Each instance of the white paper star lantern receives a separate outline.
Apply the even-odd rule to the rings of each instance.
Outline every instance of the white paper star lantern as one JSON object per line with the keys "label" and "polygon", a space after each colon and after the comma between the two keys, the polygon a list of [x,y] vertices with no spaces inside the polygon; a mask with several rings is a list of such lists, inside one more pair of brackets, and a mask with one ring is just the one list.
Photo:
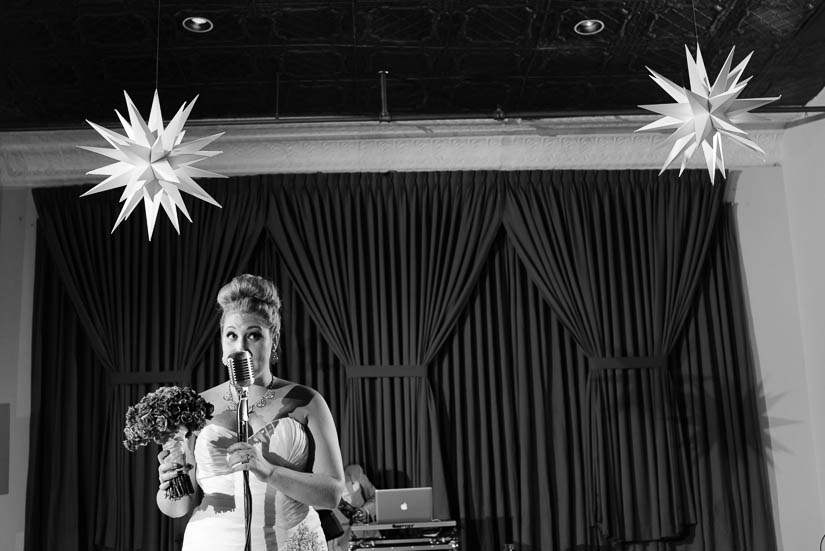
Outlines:
{"label": "white paper star lantern", "polygon": [[81,196],[85,196],[121,187],[125,187],[119,201],[124,203],[111,232],[129,216],[140,202],[144,203],[149,241],[151,240],[158,211],[162,207],[179,235],[177,208],[181,210],[188,220],[192,221],[181,196],[182,191],[213,205],[221,207],[209,194],[194,181],[193,177],[221,177],[225,176],[193,167],[194,163],[222,152],[201,150],[224,133],[218,134],[183,143],[184,132],[183,127],[196,101],[197,95],[187,107],[186,101],[164,129],[158,94],[156,89],[148,122],[144,121],[128,94],[124,92],[128,109],[129,121],[115,111],[126,133],[126,137],[86,120],[114,149],[85,146],[79,147],[115,160],[116,162],[86,173],[92,175],[107,175],[107,178]]}
{"label": "white paper star lantern", "polygon": [[722,147],[723,136],[754,151],[764,154],[763,150],[754,142],[746,137],[747,133],[736,125],[741,123],[757,121],[763,119],[748,112],[780,98],[765,98],[737,99],[751,78],[739,81],[753,52],[731,71],[731,67],[734,51],[733,47],[714,83],[710,84],[698,44],[695,61],[685,46],[690,82],[690,90],[681,87],[649,68],[652,79],[674,99],[677,103],[644,105],[638,106],[664,116],[636,131],[676,129],[666,142],[674,143],[661,171],[660,175],[679,155],[682,155],[680,175],[695,152],[701,148],[713,184],[716,167],[724,175],[724,158]]}

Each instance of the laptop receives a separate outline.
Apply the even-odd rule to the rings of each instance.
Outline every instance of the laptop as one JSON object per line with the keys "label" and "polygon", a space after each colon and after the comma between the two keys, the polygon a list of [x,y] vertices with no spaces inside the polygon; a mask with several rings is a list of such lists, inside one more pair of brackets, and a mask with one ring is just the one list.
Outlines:
{"label": "laptop", "polygon": [[376,489],[375,499],[376,507],[376,523],[432,522],[432,487],[420,487],[418,488]]}

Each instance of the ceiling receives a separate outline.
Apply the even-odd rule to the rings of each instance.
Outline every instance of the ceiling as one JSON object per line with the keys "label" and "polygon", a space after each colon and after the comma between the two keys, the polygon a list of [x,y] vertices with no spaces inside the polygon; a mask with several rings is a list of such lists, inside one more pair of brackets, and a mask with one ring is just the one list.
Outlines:
{"label": "ceiling", "polygon": [[[326,1],[304,0],[257,1],[87,0],[3,0],[0,15],[0,129],[82,127],[86,119],[103,124],[116,121],[114,108],[125,114],[124,89],[147,116],[156,81],[167,118],[183,102],[199,96],[190,120],[227,119],[347,117],[377,119],[382,107],[379,71],[386,71],[386,106],[391,119],[521,117],[638,112],[637,105],[672,101],[648,76],[646,65],[679,84],[687,83],[684,45],[699,43],[712,79],[732,46],[736,46],[735,63],[754,51],[744,75],[754,77],[742,97],[783,96],[766,110],[799,109],[820,92],[825,84],[825,0],[492,0],[484,3],[465,0]],[[209,33],[195,34],[182,29],[183,18],[196,15],[209,17],[216,27]],[[604,21],[605,31],[593,36],[579,36],[572,27],[586,17]]]}

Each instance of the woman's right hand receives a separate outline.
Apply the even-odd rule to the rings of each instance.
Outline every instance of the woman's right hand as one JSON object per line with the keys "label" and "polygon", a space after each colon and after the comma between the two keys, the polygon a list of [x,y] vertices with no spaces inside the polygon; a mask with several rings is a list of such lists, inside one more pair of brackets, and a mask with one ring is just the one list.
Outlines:
{"label": "woman's right hand", "polygon": [[187,463],[185,449],[184,450],[185,441],[173,440],[166,444],[157,457],[159,462],[158,472],[160,485],[158,489],[163,490],[169,487],[170,481],[182,473],[187,473],[193,466]]}

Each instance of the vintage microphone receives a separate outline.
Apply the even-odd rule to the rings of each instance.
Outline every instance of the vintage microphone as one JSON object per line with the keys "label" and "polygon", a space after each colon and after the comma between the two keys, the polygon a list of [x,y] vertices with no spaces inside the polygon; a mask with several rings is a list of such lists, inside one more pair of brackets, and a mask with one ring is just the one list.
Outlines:
{"label": "vintage microphone", "polygon": [[[236,415],[238,442],[247,442],[249,435],[248,389],[254,384],[254,376],[252,354],[248,351],[244,350],[229,354],[227,364],[229,372],[230,384],[235,387],[239,397]],[[251,514],[252,506],[249,482],[249,471],[243,470],[246,541],[244,551],[251,551]]]}

